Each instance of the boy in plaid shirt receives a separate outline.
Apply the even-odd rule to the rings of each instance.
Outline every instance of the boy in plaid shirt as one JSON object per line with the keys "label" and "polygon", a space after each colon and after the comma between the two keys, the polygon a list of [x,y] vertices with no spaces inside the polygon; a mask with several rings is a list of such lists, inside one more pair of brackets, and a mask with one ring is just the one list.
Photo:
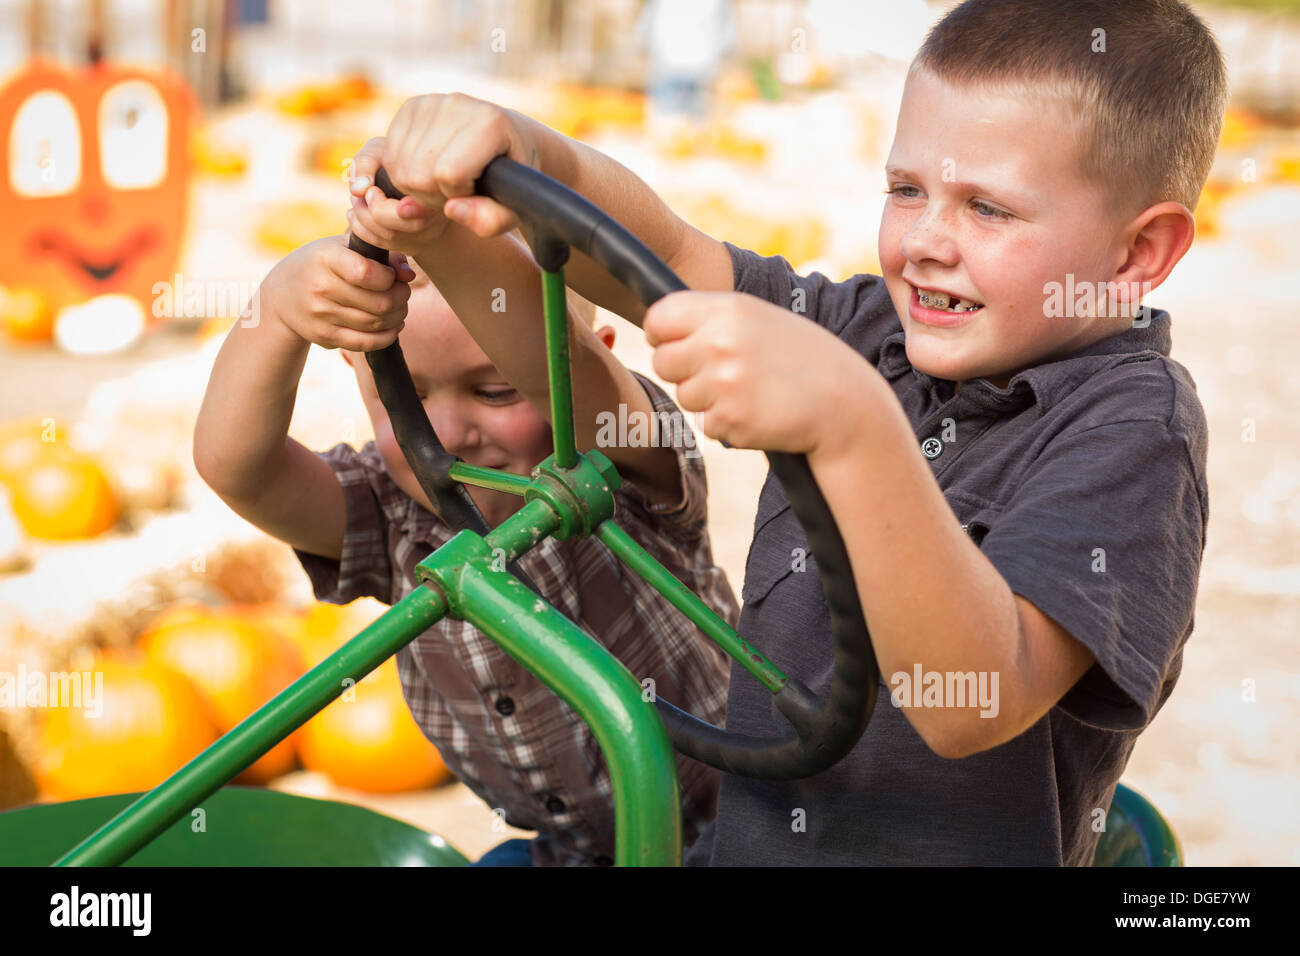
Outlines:
{"label": "boy in plaid shirt", "polygon": [[[394,604],[414,589],[414,565],[456,533],[440,520],[398,448],[368,365],[357,353],[386,346],[400,335],[413,382],[446,449],[470,463],[523,474],[552,451],[544,349],[516,335],[518,362],[506,374],[487,357],[429,279],[395,254],[390,269],[350,251],[343,236],[312,242],[278,264],[261,286],[258,322],[235,324],[216,361],[195,433],[195,461],[204,480],[240,515],[293,546],[321,600],[342,604],[366,595]],[[492,865],[606,865],[614,856],[614,810],[608,770],[590,728],[561,700],[471,624],[446,618],[397,653],[399,672],[411,714],[459,778],[515,827],[540,831],[527,847],[512,840],[489,854]],[[656,693],[716,724],[722,724],[728,672],[723,653],[596,539],[547,539],[518,560],[548,601],[598,640]],[[724,573],[714,565],[706,527],[706,474],[690,431],[673,443],[603,448],[626,480],[616,493],[616,521],[734,627],[739,611]],[[607,408],[658,423],[680,415],[671,399],[650,380],[626,369],[611,354],[612,328],[593,329],[594,308],[577,298],[571,312],[577,446],[596,446],[598,413]],[[298,380],[311,343],[342,351],[355,373],[377,438],[358,451],[343,443],[319,455],[286,437]],[[691,843],[714,813],[719,774],[679,756],[684,838]],[[519,322],[542,330],[536,266],[521,258],[517,269],[479,279],[484,298],[503,291]],[[475,487],[469,490],[490,526],[497,526],[523,502],[519,497]]]}

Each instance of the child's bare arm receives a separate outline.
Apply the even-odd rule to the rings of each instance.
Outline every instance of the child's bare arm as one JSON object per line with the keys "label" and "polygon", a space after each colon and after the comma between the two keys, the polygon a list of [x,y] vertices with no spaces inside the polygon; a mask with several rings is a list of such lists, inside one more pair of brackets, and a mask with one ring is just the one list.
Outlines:
{"label": "child's bare arm", "polygon": [[[462,323],[500,372],[549,422],[550,418],[549,391],[540,273],[527,247],[511,234],[482,240],[452,222],[437,244],[422,251],[407,246]],[[598,414],[624,407],[631,423],[653,421],[653,404],[639,382],[600,341],[586,323],[571,313],[569,319],[575,440],[580,451],[598,446]],[[675,504],[683,497],[676,455],[670,447],[644,445],[602,447],[626,479],[635,482],[654,501]],[[355,207],[350,222],[358,236],[382,247],[399,241],[377,224],[363,202]]]}
{"label": "child's bare arm", "polygon": [[[349,220],[353,232],[375,245],[405,253],[420,263],[449,305],[504,377],[549,420],[550,411],[539,271],[525,245],[509,233],[481,238],[468,228],[443,217],[440,205],[428,205],[429,190],[456,189],[439,181],[448,165],[454,177],[461,155],[481,155],[483,166],[496,155],[489,147],[493,135],[513,136],[513,127],[501,127],[507,111],[464,97],[427,98],[408,102],[391,125],[389,138],[372,140],[354,160],[353,169],[358,177],[370,178],[382,163],[407,198],[394,202],[373,186],[358,188]],[[730,258],[723,247],[676,218],[643,183],[619,165],[531,121],[525,121],[539,140],[553,139],[559,168],[570,170],[576,182],[598,182],[597,196],[624,196],[629,217],[648,204],[654,208],[639,223],[651,247],[670,260],[688,234],[717,247],[726,269],[703,270],[686,281],[722,283],[730,290],[733,280]],[[604,347],[586,324],[570,316],[576,442],[581,450],[598,446],[600,413],[626,414],[628,423],[645,422],[647,435],[655,419],[652,401],[633,375]],[[639,485],[654,501],[676,505],[683,496],[674,449],[648,444],[603,448],[625,477]],[[628,292],[589,261],[566,269],[566,280],[576,291],[594,296],[597,303],[637,318],[645,311]],[[504,207],[476,205],[476,214],[492,216]],[[569,145],[580,150],[573,161],[564,158]],[[513,217],[499,221],[506,227],[516,224]],[[469,176],[471,187],[482,166]]]}
{"label": "child's bare arm", "polygon": [[[340,557],[346,515],[342,490],[329,464],[287,436],[300,376],[312,341],[330,348],[365,350],[381,347],[395,339],[404,316],[409,286],[393,280],[394,272],[347,250],[343,237],[331,237],[305,246],[280,262],[261,285],[254,317],[235,323],[216,360],[195,428],[193,455],[198,473],[234,511],[268,533],[301,550],[334,558]],[[373,330],[359,331],[344,324],[349,322]]]}
{"label": "child's bare arm", "polygon": [[957,522],[890,382],[848,342],[785,308],[750,295],[686,292],[667,297],[648,311],[645,327],[659,377],[676,384],[680,407],[695,412],[700,431],[736,446],[804,454],[842,535],[882,676],[892,688],[895,674],[912,674],[914,666],[945,674],[984,673],[995,681],[994,713],[968,707],[903,706],[904,715],[935,754],[956,760],[1007,742],[1034,724],[1081,678],[1094,661],[1088,648],[1009,586],[999,570]]}
{"label": "child's bare arm", "polygon": [[[432,95],[408,99],[394,119],[386,139],[373,140],[355,159],[352,169],[360,185],[353,193],[361,195],[382,163],[397,186],[418,202],[406,206],[443,213],[483,237],[504,234],[519,225],[512,213],[490,199],[473,195],[473,184],[489,161],[501,154],[531,166],[575,190],[630,229],[694,290],[731,291],[735,285],[731,260],[723,245],[677,217],[649,186],[620,163],[517,112],[460,94]],[[577,293],[639,325],[645,309],[629,291],[583,254],[575,252],[566,268],[566,281]]]}

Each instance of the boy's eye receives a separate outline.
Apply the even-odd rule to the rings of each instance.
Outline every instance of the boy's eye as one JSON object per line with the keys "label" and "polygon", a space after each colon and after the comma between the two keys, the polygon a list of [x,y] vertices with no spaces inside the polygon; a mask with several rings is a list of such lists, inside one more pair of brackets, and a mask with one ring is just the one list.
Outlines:
{"label": "boy's eye", "polygon": [[1010,215],[1002,210],[978,200],[973,200],[972,204],[981,218],[1000,221],[1009,219]]}
{"label": "boy's eye", "polygon": [[[998,208],[980,200],[972,200],[971,205],[976,210],[979,217],[991,221],[1005,221],[1012,218],[1010,214]],[[904,184],[897,184],[885,190],[885,195],[896,195],[906,199],[918,198],[920,191],[918,187]]]}
{"label": "boy's eye", "polygon": [[900,195],[904,198],[917,198],[913,195],[903,191],[907,190],[913,190],[920,191],[914,186],[901,184],[897,184],[885,190],[885,195]]}
{"label": "boy's eye", "polygon": [[476,389],[474,394],[486,401],[501,404],[514,400],[518,392],[514,389]]}

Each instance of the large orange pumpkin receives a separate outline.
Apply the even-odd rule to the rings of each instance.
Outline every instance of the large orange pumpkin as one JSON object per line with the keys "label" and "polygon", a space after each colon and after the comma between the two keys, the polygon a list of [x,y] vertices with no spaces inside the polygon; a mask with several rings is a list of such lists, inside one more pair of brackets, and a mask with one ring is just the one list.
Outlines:
{"label": "large orange pumpkin", "polygon": [[310,720],[302,729],[300,752],[304,767],[327,774],[338,785],[368,792],[398,792],[436,786],[452,778],[438,752],[415,723],[404,700],[395,663],[391,658]]}
{"label": "large orange pumpkin", "polygon": [[35,60],[0,90],[0,208],[5,209],[5,226],[0,231],[0,284],[28,286],[45,296],[53,313],[101,294],[119,292],[135,297],[150,315],[157,282],[172,280],[184,231],[189,174],[189,125],[196,103],[186,84],[173,74],[124,68],[103,61],[77,72],[51,62]]}
{"label": "large orange pumpkin", "polygon": [[107,531],[117,523],[120,513],[118,499],[103,469],[90,456],[70,451],[61,451],[49,455],[6,477],[12,496],[13,511],[30,537],[53,540],[90,538]]}
{"label": "large orange pumpkin", "polygon": [[291,638],[301,655],[303,670],[314,667],[349,641],[384,612],[386,607],[373,599],[363,598],[346,605],[317,603],[300,616],[300,623]]}
{"label": "large orange pumpkin", "polygon": [[[142,634],[138,643],[149,659],[186,675],[202,693],[212,720],[221,733],[227,733],[300,676],[297,655],[274,628],[258,624],[256,615],[240,609],[203,614],[193,608],[184,612],[170,611],[170,623],[166,620]],[[295,768],[296,735],[290,734],[237,777],[238,782],[263,784]]]}
{"label": "large orange pumpkin", "polygon": [[[91,674],[102,675],[102,688],[98,693],[99,713],[93,707],[49,707],[45,712],[38,756],[32,772],[43,794],[55,800],[71,800],[113,793],[141,791],[155,787],[209,746],[218,737],[199,693],[182,675],[144,659],[108,655],[95,661]],[[91,694],[87,687],[84,704]]]}

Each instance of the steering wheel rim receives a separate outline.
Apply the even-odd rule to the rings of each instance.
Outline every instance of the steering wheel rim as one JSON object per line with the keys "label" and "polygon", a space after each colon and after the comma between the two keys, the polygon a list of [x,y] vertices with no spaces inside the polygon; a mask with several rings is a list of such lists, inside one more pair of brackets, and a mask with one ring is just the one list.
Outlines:
{"label": "steering wheel rim", "polygon": [[[824,701],[793,677],[774,693],[776,706],[794,728],[794,737],[761,737],[722,730],[680,709],[656,694],[655,704],[676,750],[717,769],[750,778],[781,780],[800,779],[823,771],[847,755],[864,733],[876,702],[879,673],[846,547],[804,455],[765,451],[765,455],[788,497],[819,569],[834,640],[833,685]],[[499,155],[486,166],[474,189],[512,210],[530,229],[533,254],[542,269],[556,272],[567,260],[570,246],[584,253],[627,287],[647,308],[667,294],[688,289],[678,276],[633,234],[581,195],[532,168]],[[416,397],[397,343],[367,355],[386,405],[392,396],[395,433],[413,466],[419,461],[428,478],[416,473],[436,504],[447,498],[455,509],[442,517],[455,527],[479,531],[482,520],[468,495],[447,473],[457,459],[443,450]],[[385,264],[388,253],[352,235],[349,247]],[[381,167],[375,182],[391,199],[402,197]],[[418,447],[415,456],[407,450],[404,431]],[[456,500],[456,490],[470,505]]]}

